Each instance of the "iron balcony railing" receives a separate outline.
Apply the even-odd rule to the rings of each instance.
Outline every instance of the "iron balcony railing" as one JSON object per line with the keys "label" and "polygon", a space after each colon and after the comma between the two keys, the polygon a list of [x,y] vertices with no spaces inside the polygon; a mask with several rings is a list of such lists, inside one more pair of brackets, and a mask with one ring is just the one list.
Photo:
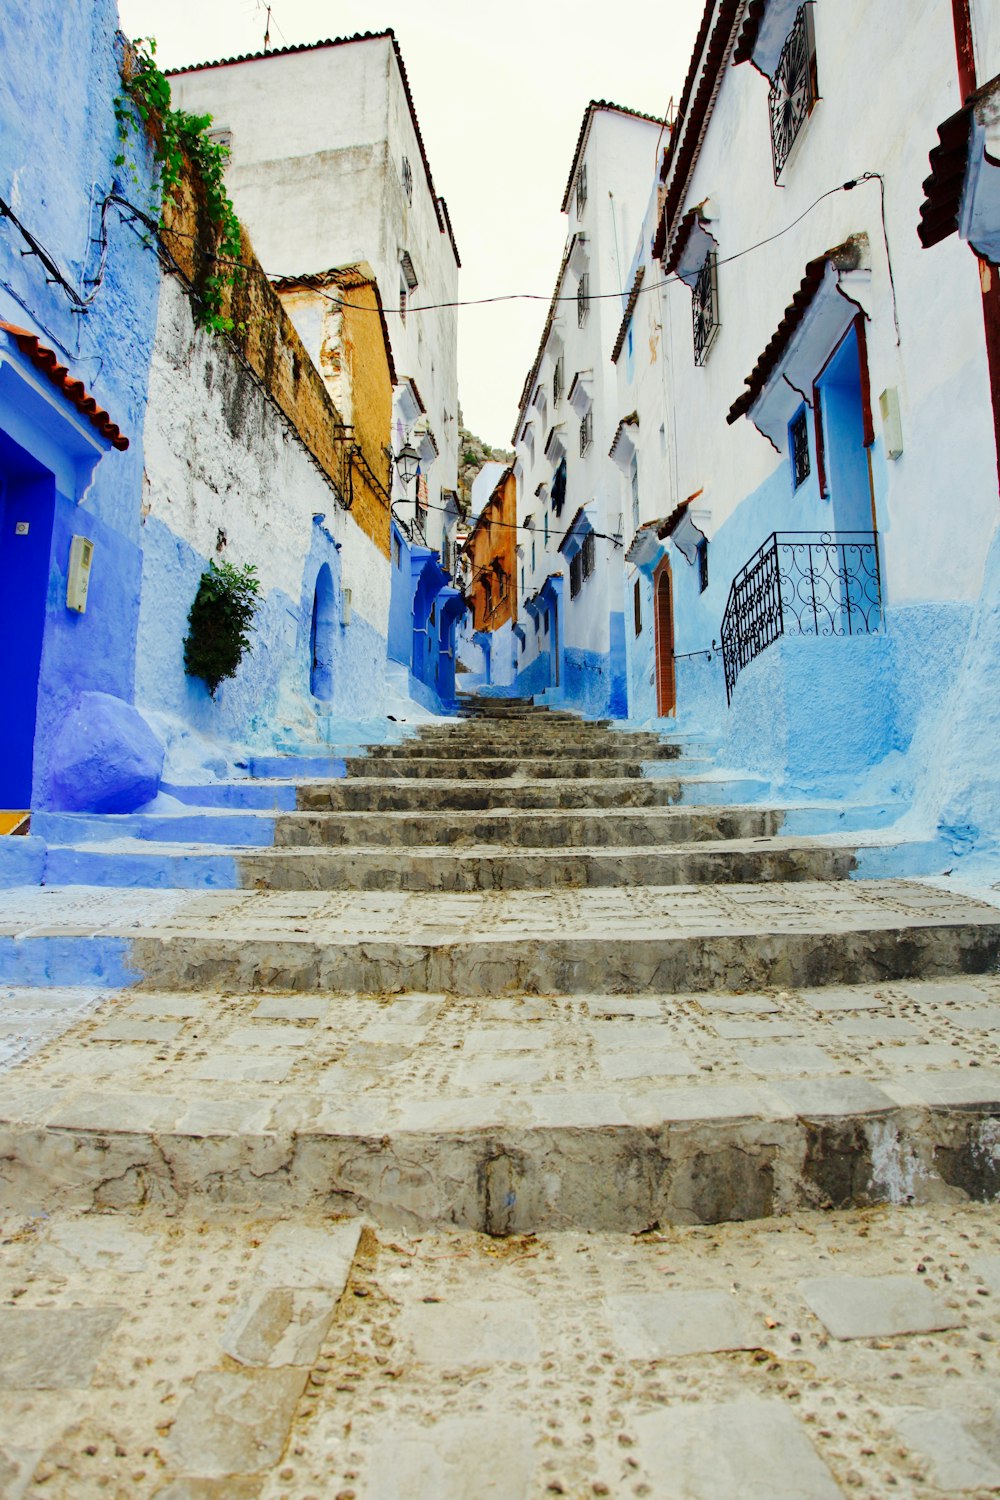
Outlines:
{"label": "iron balcony railing", "polygon": [[782,635],[850,636],[877,633],[883,624],[877,537],[874,532],[806,533],[772,533],[733,580],[722,624],[721,639],[728,702],[741,671]]}

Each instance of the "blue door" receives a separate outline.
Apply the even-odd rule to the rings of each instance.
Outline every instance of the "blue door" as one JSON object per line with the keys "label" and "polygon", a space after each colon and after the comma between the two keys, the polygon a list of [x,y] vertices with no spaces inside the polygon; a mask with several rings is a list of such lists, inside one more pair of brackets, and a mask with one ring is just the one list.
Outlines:
{"label": "blue door", "polygon": [[0,810],[27,810],[31,804],[32,770],[39,678],[44,630],[55,500],[54,476],[5,434],[0,431],[0,701],[3,705],[0,732]]}

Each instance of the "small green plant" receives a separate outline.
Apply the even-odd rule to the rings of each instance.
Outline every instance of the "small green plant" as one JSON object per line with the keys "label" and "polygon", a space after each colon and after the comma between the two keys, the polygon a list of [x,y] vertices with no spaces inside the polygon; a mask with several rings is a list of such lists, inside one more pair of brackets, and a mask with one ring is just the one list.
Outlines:
{"label": "small green plant", "polygon": [[219,683],[235,675],[241,660],[251,644],[250,637],[260,600],[260,584],[253,564],[239,568],[227,562],[218,565],[212,560],[199,580],[199,586],[188,616],[189,629],[184,648],[185,671],[188,675],[202,678],[214,698]]}
{"label": "small green plant", "polygon": [[[126,166],[128,142],[136,121],[132,105],[151,135],[159,172],[159,203],[153,206],[162,227],[165,209],[174,204],[173,195],[183,176],[185,153],[198,174],[204,190],[208,215],[220,232],[215,254],[217,270],[205,276],[199,289],[198,317],[202,325],[218,332],[231,332],[234,321],[222,315],[224,291],[242,276],[239,263],[242,251],[241,226],[225,186],[224,174],[229,155],[228,146],[209,137],[212,115],[196,115],[172,107],[169,81],[155,62],[156,39],[138,38],[132,45],[132,68],[114,105],[121,146],[115,165]],[[133,180],[138,179],[133,165]]]}

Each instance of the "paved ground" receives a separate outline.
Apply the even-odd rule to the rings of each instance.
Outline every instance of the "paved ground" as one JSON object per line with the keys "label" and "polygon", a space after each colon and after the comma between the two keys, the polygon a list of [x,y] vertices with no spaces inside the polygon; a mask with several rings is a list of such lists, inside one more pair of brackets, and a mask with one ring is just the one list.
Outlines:
{"label": "paved ground", "polygon": [[309,1500],[519,1500],[524,1497],[652,1496],[662,1500],[834,1500],[838,1497],[985,1496],[1000,1487],[1000,1350],[994,1302],[1000,1291],[1000,1225],[992,1208],[966,1207],[806,1215],[754,1225],[649,1232],[639,1237],[563,1235],[492,1240],[473,1235],[392,1235],[317,1216],[276,1221],[257,1216],[7,1214],[0,1223],[0,1492],[10,1497],[221,1497]]}
{"label": "paved ground", "polygon": [[[540,1500],[553,1495],[695,1500],[980,1497],[1000,1492],[1000,1212],[1000,909],[990,886],[850,878],[854,848],[894,850],[887,828],[802,840],[779,834],[788,810],[740,806],[751,788],[733,777],[708,808],[692,762],[665,747],[652,780],[647,742],[494,704],[482,721],[351,763],[356,775],[273,794],[276,819],[194,808],[182,827],[159,814],[129,821],[129,863],[100,820],[60,820],[65,885],[0,894],[0,1500],[102,1496],[174,1500]],[[190,866],[226,851],[216,875],[260,890],[149,889],[181,874],[163,840]],[[417,864],[449,871],[458,889],[406,890]],[[250,782],[216,789],[228,808],[262,807]],[[831,809],[802,809],[799,826],[830,825]]]}

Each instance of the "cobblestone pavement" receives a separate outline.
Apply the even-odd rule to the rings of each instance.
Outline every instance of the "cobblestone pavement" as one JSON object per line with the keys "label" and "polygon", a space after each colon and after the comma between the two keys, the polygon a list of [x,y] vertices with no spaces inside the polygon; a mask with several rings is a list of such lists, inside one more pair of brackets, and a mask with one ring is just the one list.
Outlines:
{"label": "cobblestone pavement", "polygon": [[995,1303],[1000,1290],[1000,1225],[991,1207],[965,1207],[802,1215],[760,1224],[646,1232],[641,1236],[562,1235],[494,1240],[470,1234],[393,1235],[315,1215],[279,1220],[229,1214],[5,1215],[0,1222],[0,1493],[38,1500],[209,1496],[282,1500],[475,1500],[480,1497],[617,1496],[782,1500],[994,1494],[1000,1485],[1000,1358]]}

